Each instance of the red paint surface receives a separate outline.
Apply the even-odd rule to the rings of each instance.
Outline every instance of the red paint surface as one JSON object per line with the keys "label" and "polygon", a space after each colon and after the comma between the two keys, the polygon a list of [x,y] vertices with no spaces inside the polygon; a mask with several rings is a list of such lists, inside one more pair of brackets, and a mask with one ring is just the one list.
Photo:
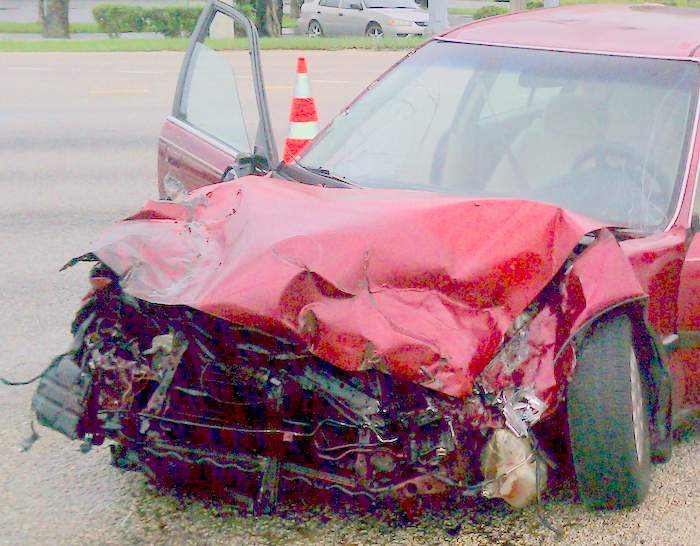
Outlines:
{"label": "red paint surface", "polygon": [[219,182],[226,168],[234,164],[235,158],[233,152],[227,152],[215,146],[211,142],[180,126],[171,119],[167,119],[161,131],[158,150],[158,176],[159,194],[163,196],[163,182],[168,175],[178,180],[187,190],[191,190]]}
{"label": "red paint surface", "polygon": [[[517,366],[513,366],[512,357],[508,355],[502,359],[500,355],[491,362],[480,378],[480,383],[487,391],[495,393],[513,387],[531,389],[548,407],[548,414],[552,413],[563,399],[567,384],[575,365],[573,337],[586,323],[620,303],[636,300],[647,300],[648,296],[627,257],[611,233],[603,228],[592,244],[585,249],[561,275],[557,285],[551,288],[539,298],[543,306],[527,326],[529,347],[526,357]],[[658,257],[672,252],[670,248],[665,252],[657,252]]]}
{"label": "red paint surface", "polygon": [[482,19],[446,33],[445,38],[465,42],[539,47],[543,48],[609,52],[613,53],[670,57],[685,57],[698,54],[695,50],[700,43],[700,13],[690,9],[674,9],[658,5],[579,5],[553,9],[530,10],[507,16]]}
{"label": "red paint surface", "polygon": [[122,284],[128,293],[154,303],[187,305],[240,324],[284,334],[308,347],[313,354],[343,369],[352,371],[376,367],[455,397],[470,394],[475,379],[494,356],[509,325],[554,277],[583,234],[600,227],[597,223],[547,204],[509,200],[474,200],[419,192],[388,190],[332,189],[250,176],[195,192],[188,203],[150,202],[138,215],[111,228],[95,246],[98,257],[124,277]]}
{"label": "red paint surface", "polygon": [[679,283],[685,255],[686,230],[682,228],[674,228],[669,231],[653,235],[642,239],[630,240],[621,243],[621,247],[635,271],[643,290],[649,295],[648,318],[658,334],[664,336],[675,332],[677,328],[678,300],[679,296]]}
{"label": "red paint surface", "polygon": [[[669,364],[674,380],[674,400],[679,408],[688,408],[700,406],[700,348],[697,343],[700,332],[700,236],[696,235],[690,243],[681,274],[678,302],[678,314],[677,329],[682,337],[689,335],[696,337],[691,343],[685,342],[669,356]],[[695,347],[692,342],[695,341]]]}

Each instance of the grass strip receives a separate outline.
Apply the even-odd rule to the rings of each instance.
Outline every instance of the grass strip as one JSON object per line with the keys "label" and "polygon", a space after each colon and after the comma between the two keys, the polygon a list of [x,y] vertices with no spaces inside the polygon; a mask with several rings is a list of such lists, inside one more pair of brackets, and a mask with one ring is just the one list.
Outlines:
{"label": "grass strip", "polygon": [[[141,51],[184,51],[188,43],[188,38],[159,38],[157,39],[102,39],[72,40],[68,39],[36,40],[0,40],[0,52],[118,52]],[[275,38],[265,37],[260,39],[261,50],[332,50],[355,49],[378,50],[398,50],[411,49],[421,44],[424,38],[383,38],[377,39],[365,37],[313,38],[299,36]],[[206,43],[210,48],[222,50],[243,50],[248,48],[247,39],[208,39]]]}
{"label": "grass strip", "polygon": [[449,8],[448,9],[448,14],[453,15],[459,15],[470,16],[474,14],[477,9],[478,8],[465,8],[455,7],[451,7]]}
{"label": "grass strip", "polygon": [[[0,33],[6,33],[10,34],[19,33],[29,33],[42,34],[42,25],[38,22],[22,22],[0,21]],[[71,33],[101,33],[102,31],[97,23],[84,22],[86,23],[71,23],[69,26]]]}

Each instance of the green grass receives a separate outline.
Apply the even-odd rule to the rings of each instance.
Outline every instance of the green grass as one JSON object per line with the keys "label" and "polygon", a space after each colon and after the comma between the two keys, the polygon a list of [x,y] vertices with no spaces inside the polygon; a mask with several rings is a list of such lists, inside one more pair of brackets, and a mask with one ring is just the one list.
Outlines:
{"label": "green grass", "polygon": [[[7,33],[11,34],[18,33],[42,33],[42,25],[38,22],[20,22],[0,21],[0,33]],[[70,32],[78,34],[83,33],[101,33],[103,32],[97,23],[70,23]],[[283,28],[296,28],[297,24],[297,20],[286,15],[284,15],[282,24]]]}
{"label": "green grass", "polygon": [[297,26],[297,19],[286,15],[283,16],[282,27],[285,28],[296,28]]}
{"label": "green grass", "polygon": [[[42,25],[38,22],[30,22],[24,23],[18,22],[0,21],[0,33],[42,33]],[[101,31],[97,23],[70,23],[70,33],[100,33]]]}
{"label": "green grass", "polygon": [[469,16],[473,15],[477,8],[448,8],[448,13],[452,15],[464,15]]}
{"label": "green grass", "polygon": [[[189,41],[185,38],[160,38],[158,39],[112,39],[78,40],[63,39],[47,40],[0,40],[0,52],[99,52],[122,51],[183,51]],[[261,49],[266,50],[337,50],[348,49],[393,50],[411,49],[423,43],[423,38],[391,38],[375,39],[364,37],[321,38],[300,37],[260,38]],[[242,50],[247,48],[247,41],[243,39],[209,39],[206,44],[215,49],[227,49]]]}

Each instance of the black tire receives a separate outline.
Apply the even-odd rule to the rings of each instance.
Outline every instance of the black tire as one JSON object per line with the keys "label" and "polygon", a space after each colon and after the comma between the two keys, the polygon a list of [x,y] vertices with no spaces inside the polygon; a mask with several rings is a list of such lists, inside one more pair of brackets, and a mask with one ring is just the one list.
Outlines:
{"label": "black tire", "polygon": [[324,35],[323,29],[319,21],[312,19],[309,23],[307,30],[307,37],[323,37]]}
{"label": "black tire", "polygon": [[648,492],[650,471],[650,440],[646,390],[632,343],[632,327],[628,316],[622,315],[603,319],[594,324],[588,334],[579,346],[576,371],[568,387],[567,405],[570,446],[581,500],[592,508],[617,508],[637,505],[643,501]]}
{"label": "black tire", "polygon": [[378,38],[383,37],[384,33],[382,27],[376,22],[370,22],[366,28],[365,34],[367,37]]}

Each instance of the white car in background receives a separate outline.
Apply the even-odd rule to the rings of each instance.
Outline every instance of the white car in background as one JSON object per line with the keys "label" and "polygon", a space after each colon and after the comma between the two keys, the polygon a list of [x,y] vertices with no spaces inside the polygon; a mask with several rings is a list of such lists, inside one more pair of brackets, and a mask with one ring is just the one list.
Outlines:
{"label": "white car in background", "polygon": [[422,36],[428,24],[428,12],[418,8],[414,0],[308,0],[302,5],[298,25],[299,33],[312,37],[344,35],[365,35],[373,37],[391,36],[395,37]]}

